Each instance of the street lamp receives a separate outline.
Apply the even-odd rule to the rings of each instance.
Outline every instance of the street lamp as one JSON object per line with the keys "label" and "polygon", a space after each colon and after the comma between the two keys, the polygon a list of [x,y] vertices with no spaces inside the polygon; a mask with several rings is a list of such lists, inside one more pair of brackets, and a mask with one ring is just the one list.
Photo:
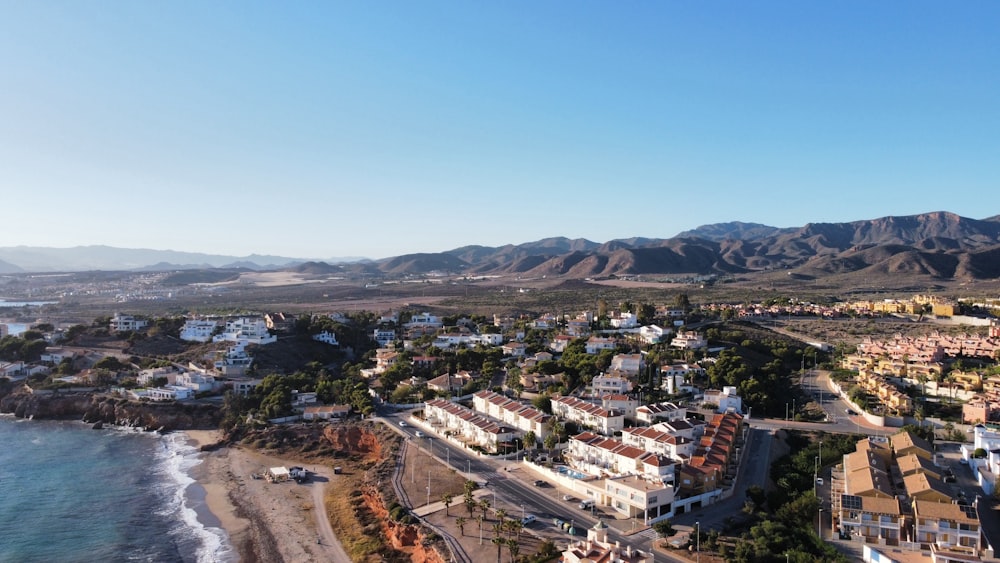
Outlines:
{"label": "street lamp", "polygon": [[696,559],[698,563],[700,563],[700,521],[696,521],[695,525],[697,529],[696,534]]}

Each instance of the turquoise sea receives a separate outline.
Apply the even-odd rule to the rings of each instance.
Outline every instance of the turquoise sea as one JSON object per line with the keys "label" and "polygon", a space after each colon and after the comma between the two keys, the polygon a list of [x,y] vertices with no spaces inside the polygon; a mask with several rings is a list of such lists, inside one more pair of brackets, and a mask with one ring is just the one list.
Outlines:
{"label": "turquoise sea", "polygon": [[197,451],[181,433],[160,435],[127,429],[94,430],[80,422],[23,420],[0,414],[0,562],[212,562],[237,560],[226,535],[204,505],[204,491],[188,474],[199,462]]}

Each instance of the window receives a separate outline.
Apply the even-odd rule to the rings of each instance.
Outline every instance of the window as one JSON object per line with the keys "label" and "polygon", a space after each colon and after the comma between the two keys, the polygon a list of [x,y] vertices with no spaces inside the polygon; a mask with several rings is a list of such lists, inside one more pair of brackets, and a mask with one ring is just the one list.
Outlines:
{"label": "window", "polygon": [[648,504],[656,504],[657,500],[657,496],[652,496],[648,498]]}

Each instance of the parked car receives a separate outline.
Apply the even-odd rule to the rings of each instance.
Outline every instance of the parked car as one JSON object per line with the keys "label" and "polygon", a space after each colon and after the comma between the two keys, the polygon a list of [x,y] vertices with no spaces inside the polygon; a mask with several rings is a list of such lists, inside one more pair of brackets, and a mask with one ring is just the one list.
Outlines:
{"label": "parked car", "polygon": [[407,425],[405,421],[399,421],[399,426],[402,427],[406,427]]}
{"label": "parked car", "polygon": [[849,408],[847,409],[845,409],[845,413],[849,415],[850,416],[854,416],[858,414],[857,412]]}
{"label": "parked car", "polygon": [[532,514],[529,514],[524,517],[521,520],[522,525],[525,526],[529,525],[535,522],[537,518],[536,517],[536,516]]}
{"label": "parked car", "polygon": [[545,485],[545,481],[539,479],[533,481],[533,485],[536,487],[542,487]]}
{"label": "parked car", "polygon": [[568,494],[564,494],[561,498],[565,501],[570,501],[574,499],[574,498],[572,495]]}
{"label": "parked car", "polygon": [[415,436],[419,438],[424,437],[424,434],[420,431],[419,430],[415,432]]}
{"label": "parked car", "polygon": [[578,505],[580,509],[584,509],[584,510],[593,508],[595,504],[594,500],[588,499],[586,499],[581,501]]}

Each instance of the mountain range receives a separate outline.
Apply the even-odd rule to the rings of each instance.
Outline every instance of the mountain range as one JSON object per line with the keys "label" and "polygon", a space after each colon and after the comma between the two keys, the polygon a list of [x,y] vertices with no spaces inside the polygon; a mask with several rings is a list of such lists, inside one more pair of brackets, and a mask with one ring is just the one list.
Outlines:
{"label": "mountain range", "polygon": [[274,256],[231,257],[191,253],[90,246],[64,249],[25,247],[0,248],[0,273],[91,270],[171,270],[213,268],[268,270],[284,269],[306,274],[355,274],[368,276],[443,273],[579,278],[660,274],[701,274],[736,275],[775,270],[816,277],[857,272],[876,274],[925,276],[936,279],[990,279],[1000,277],[1000,215],[978,220],[943,211],[907,216],[893,216],[842,223],[812,223],[796,228],[780,228],[754,223],[732,222],[707,225],[665,239],[645,238],[618,239],[604,243],[560,237],[501,247],[467,246],[443,252],[410,254],[373,261],[360,259],[338,259],[327,262],[306,261]]}

